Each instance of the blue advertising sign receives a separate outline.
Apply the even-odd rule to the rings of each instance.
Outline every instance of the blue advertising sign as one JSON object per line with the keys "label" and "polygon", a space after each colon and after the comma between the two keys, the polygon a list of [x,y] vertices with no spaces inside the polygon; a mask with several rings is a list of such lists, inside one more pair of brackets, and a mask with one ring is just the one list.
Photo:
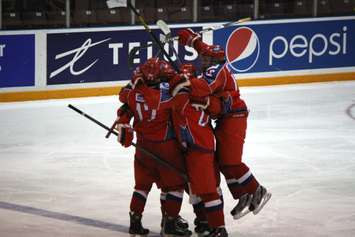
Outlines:
{"label": "blue advertising sign", "polygon": [[0,35],[0,88],[30,86],[34,86],[35,80],[35,35]]}
{"label": "blue advertising sign", "polygon": [[227,60],[233,72],[240,73],[266,72],[296,70],[347,67],[351,67],[355,66],[355,19],[334,20],[323,21],[306,21],[283,23],[268,23],[226,28],[214,32],[213,38],[214,44],[220,44],[226,51]]}
{"label": "blue advertising sign", "polygon": [[[47,35],[47,84],[50,85],[76,83],[99,82],[130,80],[133,70],[140,64],[144,62],[149,58],[158,54],[159,50],[158,46],[143,48],[131,59],[132,65],[129,62],[129,54],[132,49],[137,46],[142,46],[152,41],[149,33],[142,29],[134,29],[132,30],[106,31],[94,32],[66,33],[55,33]],[[175,45],[176,50],[180,52],[179,55],[183,55],[182,62],[196,63],[197,55],[190,49],[178,46],[177,41]],[[166,43],[165,47],[175,61],[178,61],[169,47]],[[153,32],[159,39],[160,30],[153,30]],[[202,29],[201,27],[193,28],[198,31]],[[173,29],[173,34],[179,29]]]}

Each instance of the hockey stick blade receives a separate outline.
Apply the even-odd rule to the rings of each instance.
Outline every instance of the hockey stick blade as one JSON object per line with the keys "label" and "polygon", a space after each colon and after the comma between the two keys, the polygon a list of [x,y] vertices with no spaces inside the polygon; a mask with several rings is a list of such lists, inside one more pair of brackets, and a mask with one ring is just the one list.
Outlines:
{"label": "hockey stick blade", "polygon": [[161,41],[165,43],[168,43],[170,49],[172,50],[176,57],[178,61],[179,65],[181,65],[182,64],[181,59],[180,59],[177,51],[174,46],[173,40],[171,40],[172,36],[171,35],[172,33],[169,27],[166,23],[166,22],[162,20],[158,20],[156,23],[156,25],[160,28],[163,33],[162,38],[161,36]]}
{"label": "hockey stick blade", "polygon": [[106,3],[109,9],[110,8],[123,7],[127,7],[127,0],[110,0],[106,1]]}
{"label": "hockey stick blade", "polygon": [[158,20],[156,23],[156,24],[162,31],[165,35],[171,34],[171,31],[167,24],[162,20]]}

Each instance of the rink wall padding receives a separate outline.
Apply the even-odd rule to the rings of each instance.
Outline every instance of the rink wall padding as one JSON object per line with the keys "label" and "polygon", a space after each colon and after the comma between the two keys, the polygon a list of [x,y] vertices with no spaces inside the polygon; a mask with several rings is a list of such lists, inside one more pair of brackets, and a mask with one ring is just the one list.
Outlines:
{"label": "rink wall padding", "polygon": [[8,92],[0,93],[0,102],[26,101],[35,100],[59,99],[70,98],[88,97],[99,96],[117,95],[121,88],[120,86],[111,87],[89,88],[70,89],[52,90],[29,91],[17,92]]}
{"label": "rink wall padding", "polygon": [[238,85],[242,87],[247,86],[259,86],[280,85],[287,84],[310,83],[320,82],[339,81],[344,81],[355,80],[355,72],[353,73],[346,73],[324,74],[305,75],[285,76],[277,76],[266,78],[254,78],[238,80]]}
{"label": "rink wall padding", "polygon": [[[122,87],[123,86],[115,86],[113,87],[90,88],[72,89],[53,90],[47,91],[36,91],[14,92],[0,93],[0,102],[28,101],[35,100],[59,99],[70,98],[88,97],[97,96],[102,96],[117,95]],[[273,77],[269,78],[264,78],[262,79],[258,78],[242,79],[237,82],[240,87],[257,86],[279,85],[286,84],[308,83],[317,82],[344,81],[355,80],[355,73],[341,73],[337,74],[329,74],[306,76]]]}
{"label": "rink wall padding", "polygon": [[[114,27],[44,30],[0,31],[0,102],[67,98],[112,95],[117,94],[121,87],[127,83],[134,69],[148,58],[157,54],[159,47],[150,47],[142,49],[133,57],[129,57],[132,48],[152,42],[149,35],[142,26],[127,26],[123,27]],[[311,18],[264,21],[251,21],[235,26],[208,32],[203,34],[203,40],[208,43],[219,44],[225,49],[229,69],[236,77],[240,86],[258,86],[332,81],[355,80],[355,16],[341,17]],[[179,53],[179,58],[185,63],[190,63],[198,65],[198,55],[192,48],[179,46],[176,41],[174,47]],[[191,27],[197,32],[215,23],[202,23],[200,24],[171,25],[173,36],[180,28]],[[151,26],[154,34],[159,35],[161,31],[155,26]],[[176,59],[172,52],[166,44],[166,49],[172,57]]]}

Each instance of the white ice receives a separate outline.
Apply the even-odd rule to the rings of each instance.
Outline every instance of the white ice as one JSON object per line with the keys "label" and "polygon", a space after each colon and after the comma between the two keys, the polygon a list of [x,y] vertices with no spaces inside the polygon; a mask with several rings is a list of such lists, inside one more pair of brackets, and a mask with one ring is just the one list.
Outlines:
{"label": "white ice", "polygon": [[[110,127],[115,117],[115,111],[119,104],[116,96],[12,103],[0,103],[0,237],[7,237],[65,237],[112,237],[127,236],[129,204],[133,186],[132,163],[134,148],[121,148],[113,136],[105,140],[106,131],[82,116],[69,109],[67,105],[71,103]],[[333,236],[350,237],[355,236],[355,81],[247,88],[241,87],[242,95],[250,109],[249,127],[245,146],[244,159],[260,182],[274,194],[270,201],[258,215],[251,214],[237,221],[233,220],[229,212],[235,204],[224,182],[222,186],[224,193],[226,226],[231,236],[250,237],[318,237]],[[154,187],[148,199],[143,221],[144,225],[153,231],[152,236],[158,236],[160,219],[159,191]],[[191,227],[194,216],[186,195],[181,214],[189,220]]]}

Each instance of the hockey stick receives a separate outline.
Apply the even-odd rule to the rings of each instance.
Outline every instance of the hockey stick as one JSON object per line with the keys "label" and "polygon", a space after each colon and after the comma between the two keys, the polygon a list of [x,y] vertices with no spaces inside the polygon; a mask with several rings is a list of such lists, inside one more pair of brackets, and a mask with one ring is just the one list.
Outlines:
{"label": "hockey stick", "polygon": [[158,38],[154,35],[152,31],[147,24],[144,19],[131,3],[130,0],[108,0],[107,3],[108,8],[121,7],[125,6],[125,4],[131,9],[138,18],[140,22],[141,22],[145,29],[150,35],[156,45],[158,45],[161,51],[168,60],[173,67],[178,73],[179,69],[172,59],[171,59],[169,55],[165,50],[162,44]]}
{"label": "hockey stick", "polygon": [[[107,133],[105,137],[105,138],[109,138],[110,136],[113,132],[117,124],[117,120],[115,120],[115,121],[112,125],[110,129]],[[124,111],[128,111],[129,107],[128,108],[128,103],[127,105],[126,103],[122,105],[119,109],[119,110]]]}
{"label": "hockey stick", "polygon": [[115,121],[112,125],[110,129],[109,127],[109,129],[105,137],[105,138],[109,138],[112,133],[113,133],[115,128],[117,124],[117,121]]}
{"label": "hockey stick", "polygon": [[[181,61],[174,47],[169,44],[172,42],[178,39],[178,36],[172,37],[171,36],[171,31],[168,25],[162,20],[157,20],[156,24],[164,34],[166,36],[162,39],[160,39],[160,41],[163,45],[167,43],[168,43],[170,48],[172,48],[173,52],[176,56],[179,61],[181,65]],[[240,19],[237,21],[230,22],[220,25],[209,27],[197,33],[201,34],[210,31],[228,27],[239,24],[245,22],[252,20],[249,16],[248,18],[244,18]],[[133,63],[134,57],[137,53],[139,50],[154,46],[155,44],[153,41],[152,43],[148,43],[143,45],[134,47],[130,52],[129,54],[128,61],[128,65],[131,70],[133,67]]]}
{"label": "hockey stick", "polygon": [[[182,171],[177,168],[170,163],[160,158],[154,154],[145,149],[134,143],[132,143],[132,146],[139,150],[143,153],[147,155],[152,159],[160,164],[174,171],[180,176],[184,179],[184,181],[188,182],[188,178],[186,174]],[[111,130],[111,133],[117,136],[119,136],[118,135],[117,131],[113,130],[112,131],[109,127],[99,121],[87,114],[82,111],[76,107],[70,104],[69,103],[68,107],[76,112],[90,120],[108,131],[110,131]]]}
{"label": "hockey stick", "polygon": [[128,58],[128,67],[129,69],[133,69],[134,68],[134,64],[133,62],[137,53],[138,53],[138,51],[144,48],[146,48],[151,47],[146,45],[148,44],[144,44],[144,45],[133,47],[129,53]]}
{"label": "hockey stick", "polygon": [[[251,19],[249,16],[248,18],[244,18],[237,20],[239,21],[230,22],[220,25],[218,25],[206,28],[198,32],[198,34],[202,34],[206,32],[220,29],[236,25],[252,20]],[[179,37],[177,36],[173,37],[172,36],[169,40],[173,41],[174,40],[178,40]]]}
{"label": "hockey stick", "polygon": [[172,37],[172,33],[169,27],[166,23],[166,22],[162,20],[158,20],[156,23],[159,28],[160,28],[163,33],[162,37],[163,36],[164,36],[162,40],[161,38],[161,42],[166,42],[167,40],[170,50],[171,48],[176,57],[180,65],[182,64],[182,63],[179,57],[178,53],[175,48],[173,44],[174,44],[173,41],[168,40]]}
{"label": "hockey stick", "polygon": [[[152,47],[156,44],[153,42],[142,45],[138,46],[137,46],[131,49],[131,50],[129,53],[128,62],[128,66],[131,70],[133,67],[133,62],[134,58],[138,51],[142,50],[140,49],[145,49],[151,47]],[[174,40],[170,40],[171,38],[171,32],[167,33],[165,33],[161,26],[158,25],[164,33],[163,38],[160,38],[160,41],[164,46],[167,42],[169,45],[169,48],[170,48],[174,51],[173,52],[177,58],[178,61],[180,65],[182,64],[177,52],[176,51],[173,45],[170,45],[173,41]],[[158,23],[160,20],[156,22]],[[165,21],[164,24],[166,24]],[[170,30],[169,28],[168,30]]]}
{"label": "hockey stick", "polygon": [[[253,19],[249,17],[245,18],[243,18],[236,21],[230,22],[220,25],[209,27],[202,30],[198,32],[198,34],[207,33],[205,32],[216,30],[233,26],[246,22],[250,21]],[[165,40],[160,42],[163,44],[167,43],[171,41],[178,40],[179,37],[178,36],[174,36],[176,37],[165,38]],[[154,45],[154,42],[148,44],[143,46],[138,46],[134,48],[140,48],[135,50],[137,51],[144,48],[150,47]],[[157,24],[162,31],[164,32],[165,29],[164,25],[162,29],[162,24],[157,22]],[[164,23],[166,24],[165,21]],[[163,29],[164,27],[164,30]]]}
{"label": "hockey stick", "polygon": [[249,17],[245,18],[243,18],[236,21],[225,23],[221,25],[218,25],[210,27],[204,29],[197,33],[201,34],[206,32],[220,29],[229,27],[240,24],[245,22],[250,21],[253,19]]}

